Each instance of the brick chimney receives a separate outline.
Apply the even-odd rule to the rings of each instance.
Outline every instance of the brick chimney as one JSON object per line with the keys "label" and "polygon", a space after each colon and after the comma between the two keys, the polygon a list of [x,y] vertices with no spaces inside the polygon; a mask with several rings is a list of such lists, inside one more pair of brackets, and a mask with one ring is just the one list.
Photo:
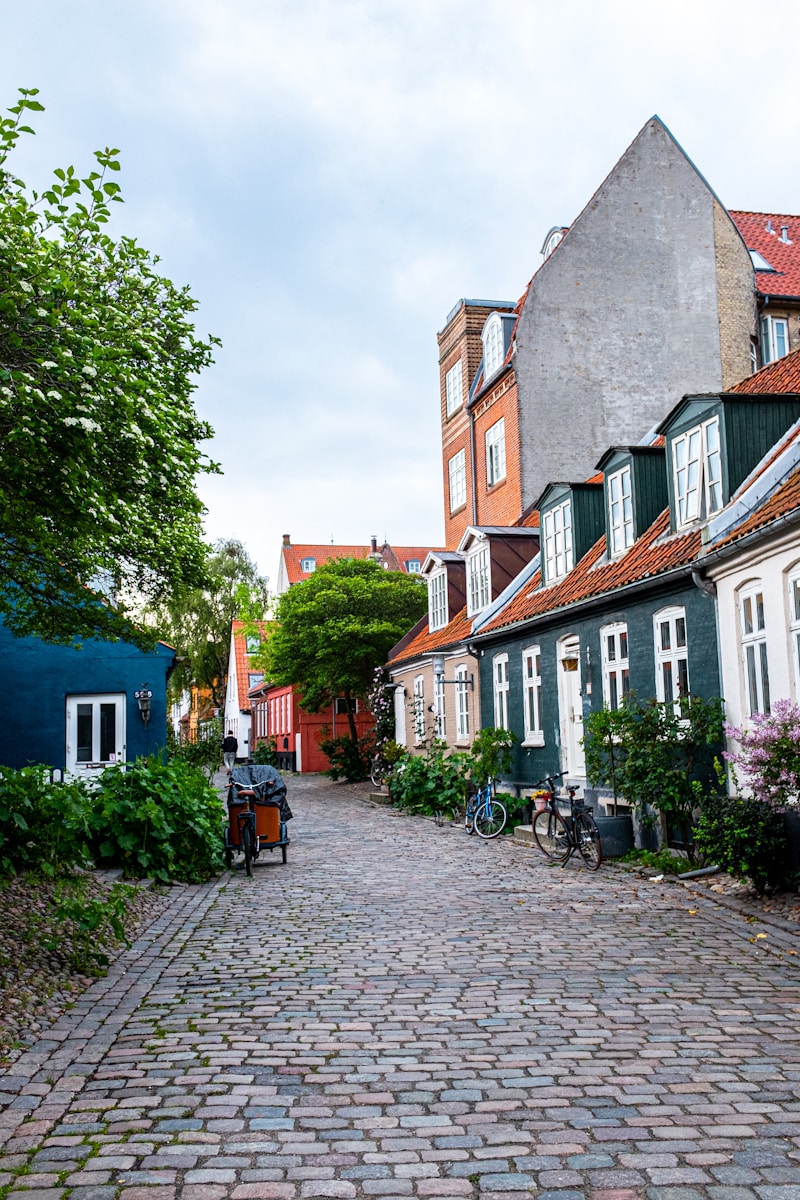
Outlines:
{"label": "brick chimney", "polygon": [[283,534],[283,547],[287,547],[291,545],[290,538],[290,534]]}

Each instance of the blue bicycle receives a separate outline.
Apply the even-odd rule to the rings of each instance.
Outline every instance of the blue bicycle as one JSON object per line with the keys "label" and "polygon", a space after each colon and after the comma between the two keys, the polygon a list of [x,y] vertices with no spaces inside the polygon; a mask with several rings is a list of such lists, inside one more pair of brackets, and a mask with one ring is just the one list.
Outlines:
{"label": "blue bicycle", "polygon": [[485,786],[468,798],[465,814],[465,830],[470,835],[476,833],[485,840],[497,837],[504,829],[507,821],[507,812],[505,806],[495,797],[493,780],[489,780]]}

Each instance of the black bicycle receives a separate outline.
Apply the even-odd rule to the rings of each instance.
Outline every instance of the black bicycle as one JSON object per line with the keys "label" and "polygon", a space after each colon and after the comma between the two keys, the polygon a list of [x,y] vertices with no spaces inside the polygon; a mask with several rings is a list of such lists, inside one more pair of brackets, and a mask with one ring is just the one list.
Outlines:
{"label": "black bicycle", "polygon": [[576,787],[568,786],[570,816],[566,819],[559,810],[556,794],[556,780],[562,777],[563,772],[555,776],[547,776],[535,786],[546,785],[547,789],[544,808],[536,812],[533,822],[533,835],[539,849],[549,858],[565,866],[572,855],[578,853],[589,870],[597,870],[602,863],[602,846],[599,831],[590,810],[581,799],[575,797]]}

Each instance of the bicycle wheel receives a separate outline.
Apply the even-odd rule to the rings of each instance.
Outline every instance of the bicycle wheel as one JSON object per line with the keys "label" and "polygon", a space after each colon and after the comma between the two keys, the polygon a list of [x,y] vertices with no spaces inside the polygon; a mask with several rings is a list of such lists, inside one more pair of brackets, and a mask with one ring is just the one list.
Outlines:
{"label": "bicycle wheel", "polygon": [[252,864],[255,852],[254,839],[254,833],[250,820],[244,824],[242,831],[242,848],[244,856],[245,869],[247,876],[252,876]]}
{"label": "bicycle wheel", "polygon": [[375,756],[372,760],[370,771],[370,779],[374,787],[382,787],[384,780],[384,773],[382,763],[379,757]]}
{"label": "bicycle wheel", "polygon": [[491,839],[499,835],[505,827],[507,819],[507,813],[503,804],[494,797],[486,801],[482,801],[478,807],[474,819],[474,827],[479,836],[485,839]]}
{"label": "bicycle wheel", "polygon": [[547,809],[536,812],[533,823],[533,835],[539,849],[549,858],[556,861],[565,861],[569,854],[570,844],[568,830],[564,819],[559,812]]}
{"label": "bicycle wheel", "polygon": [[465,830],[467,834],[471,835],[475,833],[475,825],[474,821],[475,815],[475,810],[471,802],[468,802],[465,812]]}
{"label": "bicycle wheel", "polygon": [[593,818],[587,813],[577,813],[574,819],[574,830],[579,852],[587,868],[594,871],[598,869],[602,861],[602,847],[599,831]]}

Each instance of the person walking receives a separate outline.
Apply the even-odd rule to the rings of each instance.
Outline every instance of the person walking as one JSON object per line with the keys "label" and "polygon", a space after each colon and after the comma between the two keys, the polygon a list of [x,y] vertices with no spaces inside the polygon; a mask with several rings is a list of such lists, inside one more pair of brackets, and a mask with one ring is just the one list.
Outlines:
{"label": "person walking", "polygon": [[236,756],[238,749],[238,741],[234,735],[232,730],[229,729],[227,736],[222,740],[223,759],[226,770],[227,769],[229,777],[235,764]]}

